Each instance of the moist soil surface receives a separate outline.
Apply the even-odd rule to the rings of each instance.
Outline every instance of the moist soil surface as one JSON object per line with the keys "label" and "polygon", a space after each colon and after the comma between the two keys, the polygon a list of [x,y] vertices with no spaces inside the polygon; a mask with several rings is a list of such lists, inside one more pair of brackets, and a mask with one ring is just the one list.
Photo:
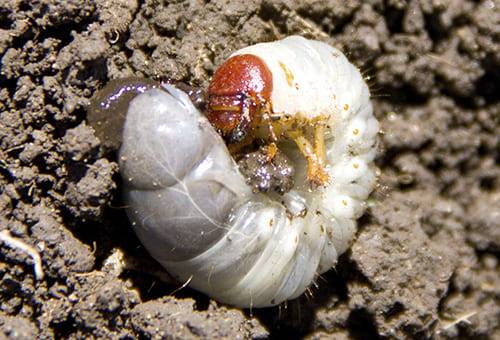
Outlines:
{"label": "moist soil surface", "polygon": [[[500,100],[500,2],[495,0],[475,1],[394,0],[342,1],[174,1],[170,4],[155,0],[47,1],[0,0],[0,339],[49,338],[277,338],[282,336],[316,338],[500,338]],[[94,130],[88,125],[86,108],[91,97],[112,79],[134,76],[179,81],[205,89],[214,70],[232,51],[250,44],[279,39],[293,33],[320,40],[342,49],[362,71],[370,85],[376,115],[381,123],[378,164],[381,174],[351,249],[340,258],[338,266],[321,277],[305,296],[275,308],[244,310],[222,305],[173,281],[142,247],[127,220],[120,194],[120,180],[114,152],[104,152]],[[38,253],[41,258],[42,271],[33,271]],[[11,239],[21,242],[24,247],[15,246]]]}

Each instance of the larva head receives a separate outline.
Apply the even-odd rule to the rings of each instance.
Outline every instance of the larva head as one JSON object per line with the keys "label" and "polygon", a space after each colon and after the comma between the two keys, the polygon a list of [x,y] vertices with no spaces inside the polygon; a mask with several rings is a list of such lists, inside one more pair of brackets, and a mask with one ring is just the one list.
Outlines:
{"label": "larva head", "polygon": [[218,68],[213,77],[208,89],[208,97],[207,116],[212,125],[231,143],[239,142],[246,138],[248,134],[259,122],[262,111],[270,100],[272,88],[272,76],[271,72],[263,60],[254,55],[248,54],[232,56]]}

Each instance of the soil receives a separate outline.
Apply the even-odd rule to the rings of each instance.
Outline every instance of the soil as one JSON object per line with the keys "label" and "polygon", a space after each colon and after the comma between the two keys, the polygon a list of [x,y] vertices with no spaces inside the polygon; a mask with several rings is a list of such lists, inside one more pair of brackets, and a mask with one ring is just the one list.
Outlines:
{"label": "soil", "polygon": [[[24,250],[0,240],[0,339],[49,338],[278,338],[282,336],[311,338],[500,338],[500,1],[371,0],[287,1],[174,1],[169,4],[154,0],[48,1],[0,0],[0,232],[28,245]],[[174,283],[143,249],[128,223],[120,198],[118,168],[113,154],[103,152],[98,138],[86,122],[86,107],[94,93],[112,79],[134,76],[172,79],[205,88],[215,68],[234,50],[253,43],[278,39],[293,33],[322,40],[342,49],[363,71],[371,86],[376,115],[381,122],[380,155],[377,160],[381,173],[378,187],[370,200],[368,212],[361,219],[356,241],[336,268],[322,277],[308,295],[280,307],[257,310],[241,310],[219,304],[203,295]],[[43,277],[35,275],[33,268],[37,252],[42,258]]]}

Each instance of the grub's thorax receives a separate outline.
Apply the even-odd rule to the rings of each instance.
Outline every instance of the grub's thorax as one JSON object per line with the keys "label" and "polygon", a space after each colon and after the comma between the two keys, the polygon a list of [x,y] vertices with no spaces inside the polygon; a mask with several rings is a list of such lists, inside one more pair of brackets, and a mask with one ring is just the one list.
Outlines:
{"label": "grub's thorax", "polygon": [[248,136],[250,132],[258,126],[261,120],[263,111],[270,107],[270,98],[273,87],[272,78],[272,73],[262,59],[254,55],[244,54],[231,57],[216,70],[208,89],[208,99],[207,116],[212,125],[222,134],[229,143],[237,143],[242,141]]}

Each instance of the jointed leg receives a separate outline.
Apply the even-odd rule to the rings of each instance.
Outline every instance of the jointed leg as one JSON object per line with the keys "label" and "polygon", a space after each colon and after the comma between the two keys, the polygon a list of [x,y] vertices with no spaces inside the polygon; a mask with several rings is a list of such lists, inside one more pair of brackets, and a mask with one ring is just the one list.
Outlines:
{"label": "jointed leg", "polygon": [[266,146],[266,153],[267,153],[266,157],[268,162],[271,162],[277,154],[278,150],[276,143],[278,142],[278,137],[276,134],[274,126],[270,115],[272,111],[269,103],[266,103],[262,111],[261,112],[262,118],[267,124],[267,126],[271,143]]}
{"label": "jointed leg", "polygon": [[294,140],[301,153],[305,156],[308,166],[307,177],[310,182],[315,185],[325,185],[328,181],[328,176],[324,169],[324,145],[323,132],[320,128],[317,134],[315,130],[315,145],[313,146],[305,137],[301,131],[288,132],[289,137]]}
{"label": "jointed leg", "polygon": [[318,124],[314,126],[314,152],[315,154],[322,166],[324,166],[326,162],[326,151],[324,137],[325,131],[325,127],[323,123],[318,123]]}
{"label": "jointed leg", "polygon": [[317,160],[317,168],[318,166],[316,178],[318,178],[320,183],[318,184],[323,185],[328,181],[328,176],[325,171],[326,161],[325,131],[325,126],[328,116],[321,116],[317,117],[313,123],[314,152]]}

